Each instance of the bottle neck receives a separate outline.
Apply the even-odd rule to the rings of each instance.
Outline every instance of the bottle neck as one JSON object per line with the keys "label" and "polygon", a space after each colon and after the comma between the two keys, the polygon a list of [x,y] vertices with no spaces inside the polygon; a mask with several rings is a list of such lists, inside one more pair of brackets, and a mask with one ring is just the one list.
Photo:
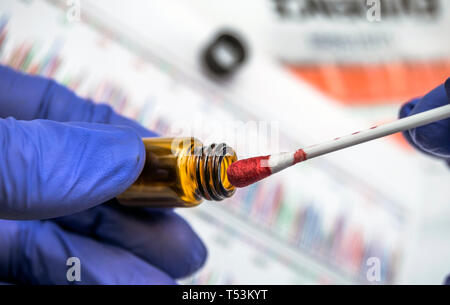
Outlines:
{"label": "bottle neck", "polygon": [[192,161],[193,163],[193,174],[197,183],[197,194],[204,199],[214,201],[220,201],[230,197],[235,193],[236,189],[228,180],[226,171],[231,164],[237,160],[237,156],[233,149],[225,144],[212,144],[209,146],[201,146],[193,147]]}

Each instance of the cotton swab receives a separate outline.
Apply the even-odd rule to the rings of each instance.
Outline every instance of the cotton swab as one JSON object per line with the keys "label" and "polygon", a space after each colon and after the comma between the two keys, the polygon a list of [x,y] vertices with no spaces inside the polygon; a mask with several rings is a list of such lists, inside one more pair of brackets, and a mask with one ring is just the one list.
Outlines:
{"label": "cotton swab", "polygon": [[254,183],[291,166],[304,161],[336,151],[396,133],[412,129],[445,119],[450,118],[450,105],[448,105],[437,108],[382,125],[375,126],[367,130],[361,131],[323,143],[312,146],[292,152],[287,152],[263,156],[240,160],[230,165],[227,171],[228,179],[230,183],[237,187],[244,187]]}

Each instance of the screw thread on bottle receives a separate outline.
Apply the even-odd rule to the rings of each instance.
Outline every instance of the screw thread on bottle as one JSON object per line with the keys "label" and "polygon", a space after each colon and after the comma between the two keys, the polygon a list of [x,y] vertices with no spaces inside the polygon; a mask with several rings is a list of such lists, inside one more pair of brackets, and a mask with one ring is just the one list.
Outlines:
{"label": "screw thread on bottle", "polygon": [[198,147],[194,148],[195,176],[198,186],[198,192],[200,196],[207,200],[220,201],[230,197],[235,193],[236,189],[228,181],[226,170],[230,164],[237,160],[236,154],[233,149],[223,143],[218,145],[214,144],[207,146]]}

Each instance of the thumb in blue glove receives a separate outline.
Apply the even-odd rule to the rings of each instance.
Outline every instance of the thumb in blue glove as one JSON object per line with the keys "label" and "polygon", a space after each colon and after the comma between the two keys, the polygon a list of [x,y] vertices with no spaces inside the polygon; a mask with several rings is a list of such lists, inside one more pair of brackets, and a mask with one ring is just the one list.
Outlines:
{"label": "thumb in blue glove", "polygon": [[63,123],[46,120],[20,121],[13,118],[0,119],[0,180],[0,218],[9,219],[40,219],[61,216],[81,211],[102,203],[125,191],[136,179],[142,169],[145,157],[143,144],[135,131],[130,128],[89,123]]}
{"label": "thumb in blue glove", "polygon": [[[405,137],[409,143],[419,150],[427,154],[446,160],[450,163],[450,119],[440,121],[421,127],[404,132]],[[412,115],[419,113],[442,106],[446,105],[450,103],[450,79],[448,79],[445,84],[438,87],[423,97],[421,98],[415,99],[403,106],[400,111],[400,118]]]}

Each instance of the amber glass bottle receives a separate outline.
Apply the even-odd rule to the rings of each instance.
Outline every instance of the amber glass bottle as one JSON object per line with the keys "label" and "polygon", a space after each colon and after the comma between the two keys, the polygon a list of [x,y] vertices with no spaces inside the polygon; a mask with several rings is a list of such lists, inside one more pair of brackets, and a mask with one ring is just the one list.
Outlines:
{"label": "amber glass bottle", "polygon": [[229,183],[226,172],[229,165],[237,160],[234,150],[224,144],[204,146],[202,142],[194,138],[143,138],[146,151],[145,165],[141,174],[131,187],[118,197],[120,202],[125,205],[136,206],[163,207],[192,207],[198,205],[204,200],[219,201],[232,196],[235,192],[235,187]]}

